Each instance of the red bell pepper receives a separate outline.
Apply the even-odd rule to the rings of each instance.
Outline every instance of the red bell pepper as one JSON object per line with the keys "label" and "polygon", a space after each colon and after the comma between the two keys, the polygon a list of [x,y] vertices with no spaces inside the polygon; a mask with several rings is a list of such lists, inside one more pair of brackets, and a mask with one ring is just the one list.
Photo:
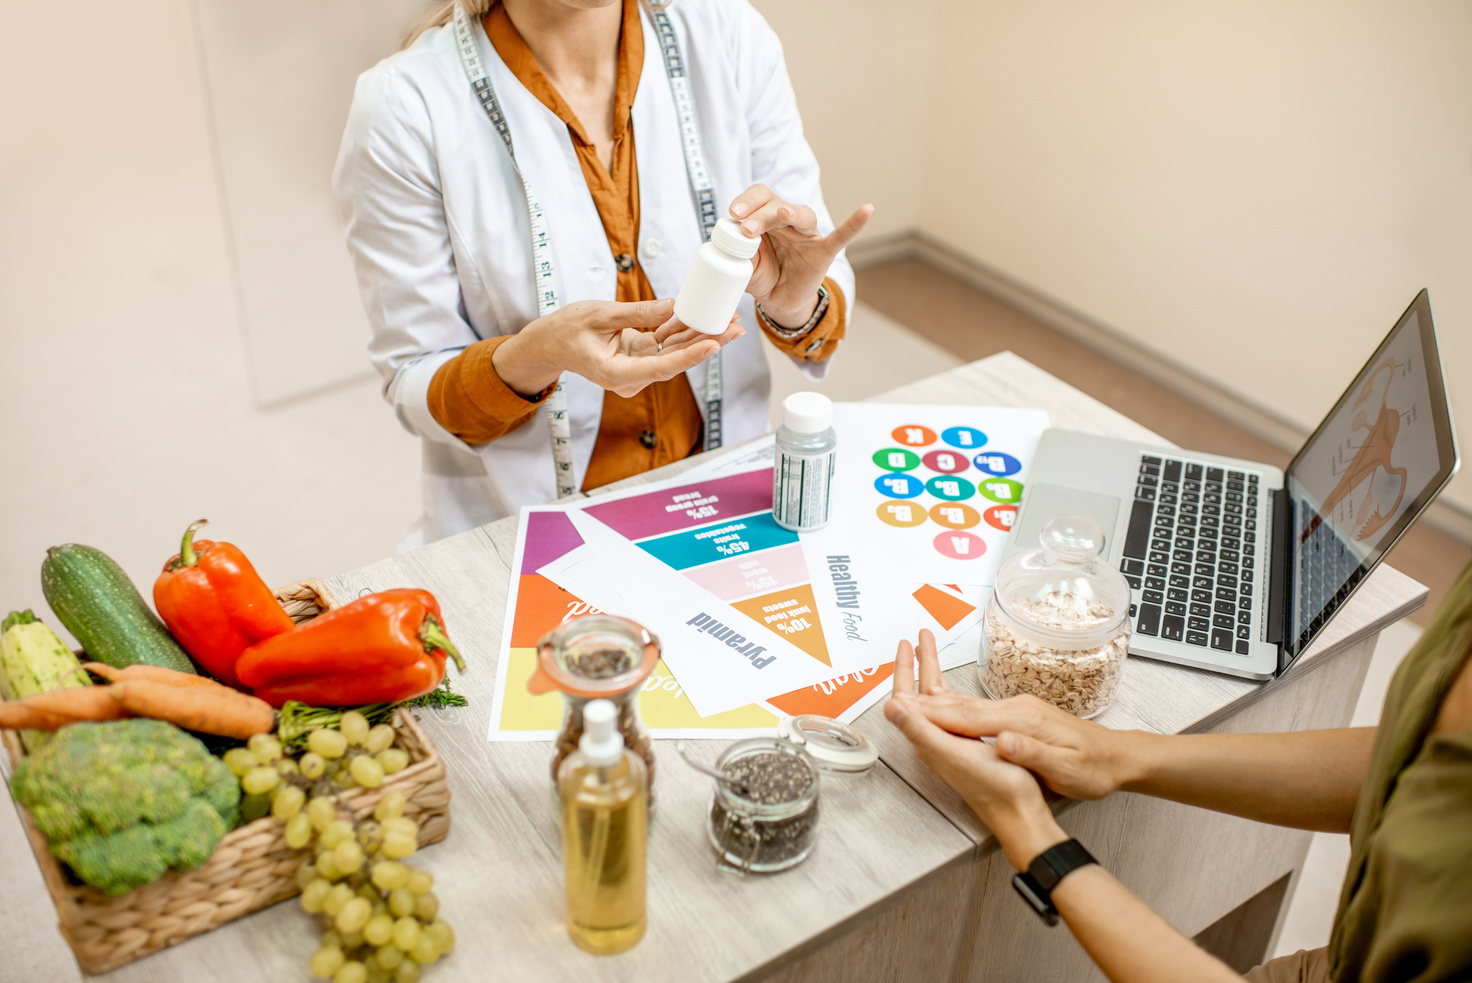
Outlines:
{"label": "red bell pepper", "polygon": [[375,593],[317,616],[290,633],[261,641],[245,651],[236,666],[240,680],[260,697],[278,708],[289,699],[316,706],[344,706],[398,702],[420,696],[438,686],[444,677],[446,655],[451,656],[463,672],[464,661],[445,633],[439,606],[432,594],[421,589],[401,588]]}
{"label": "red bell pepper", "polygon": [[158,613],[178,642],[207,673],[232,686],[239,686],[235,668],[237,659],[247,647],[265,639],[292,631],[296,627],[242,552],[231,543],[193,540],[193,536],[207,521],[202,519],[189,526],[183,537],[180,553],[169,560],[154,585],[153,596]]}

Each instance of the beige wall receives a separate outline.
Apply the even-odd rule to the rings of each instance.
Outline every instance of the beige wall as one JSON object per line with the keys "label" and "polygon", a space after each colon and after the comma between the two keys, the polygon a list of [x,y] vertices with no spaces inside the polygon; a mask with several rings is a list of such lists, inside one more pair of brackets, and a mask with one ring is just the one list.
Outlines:
{"label": "beige wall", "polygon": [[[1287,4],[1258,0],[1213,5],[1127,0],[1106,4],[937,0],[929,110],[920,229],[968,257],[986,263],[1302,428],[1314,426],[1418,289],[1429,287],[1463,444],[1472,439],[1472,101],[1472,5],[1465,3],[1322,2]],[[1472,479],[1465,472],[1446,493],[1451,503],[1472,511]]]}
{"label": "beige wall", "polygon": [[28,606],[57,628],[44,603],[38,574],[46,548],[70,541],[93,545],[116,559],[146,595],[187,524],[203,515],[213,520],[205,535],[240,544],[269,584],[330,575],[392,554],[401,531],[418,514],[418,442],[400,428],[373,378],[264,412],[254,407],[242,348],[190,0],[137,0],[93,8],[66,29],[67,58],[56,57],[59,22],[50,4],[9,4],[4,15],[12,37],[27,39],[0,58],[0,303],[4,482],[0,482],[0,613]]}
{"label": "beige wall", "polygon": [[933,0],[914,0],[901,8],[890,0],[752,0],[782,40],[788,68],[798,98],[807,137],[822,167],[825,200],[836,222],[864,202],[877,207],[865,236],[876,237],[908,232],[919,225],[926,146],[924,109],[930,84],[930,57],[935,31]]}

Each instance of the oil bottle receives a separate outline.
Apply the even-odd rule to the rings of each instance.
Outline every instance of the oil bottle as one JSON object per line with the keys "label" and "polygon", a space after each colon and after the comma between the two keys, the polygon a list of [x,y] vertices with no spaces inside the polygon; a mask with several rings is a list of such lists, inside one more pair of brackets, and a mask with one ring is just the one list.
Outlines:
{"label": "oil bottle", "polygon": [[576,945],[597,955],[627,951],[642,938],[646,927],[646,865],[647,809],[645,766],[640,756],[627,749],[616,726],[617,710],[609,700],[594,699],[583,710],[585,728],[577,749],[562,762],[557,776],[561,807],[568,932]]}

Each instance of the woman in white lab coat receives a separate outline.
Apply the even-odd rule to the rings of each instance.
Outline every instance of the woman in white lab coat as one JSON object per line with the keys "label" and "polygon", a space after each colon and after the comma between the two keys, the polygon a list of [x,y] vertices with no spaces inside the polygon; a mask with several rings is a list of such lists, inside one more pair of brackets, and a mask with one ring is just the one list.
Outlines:
{"label": "woman in white lab coat", "polygon": [[[721,443],[732,444],[765,432],[770,384],[761,342],[764,335],[818,379],[838,342],[853,292],[853,274],[841,253],[873,211],[866,205],[835,230],[823,203],[816,160],[806,142],[778,40],[747,0],[680,0],[664,10],[623,0],[463,0],[438,11],[430,28],[360,78],[334,178],[372,335],[369,352],[402,425],[422,439],[424,514],[400,546],[409,548],[557,498],[559,487],[587,489]],[[704,234],[693,187],[764,240],[736,322],[721,336],[700,335],[671,320],[670,307]],[[682,138],[680,109],[696,117],[705,170]],[[566,398],[566,441],[554,441],[561,398]],[[495,101],[476,95],[477,58]],[[534,257],[533,229],[549,243]],[[492,122],[499,108],[507,134]]]}

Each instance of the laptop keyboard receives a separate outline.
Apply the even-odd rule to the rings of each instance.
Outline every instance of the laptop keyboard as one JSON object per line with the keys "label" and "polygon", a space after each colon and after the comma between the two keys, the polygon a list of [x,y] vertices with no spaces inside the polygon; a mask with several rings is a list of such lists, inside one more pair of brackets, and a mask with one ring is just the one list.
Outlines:
{"label": "laptop keyboard", "polygon": [[1136,633],[1246,656],[1252,636],[1260,475],[1162,456],[1142,455],[1121,568],[1140,598],[1133,611]]}

